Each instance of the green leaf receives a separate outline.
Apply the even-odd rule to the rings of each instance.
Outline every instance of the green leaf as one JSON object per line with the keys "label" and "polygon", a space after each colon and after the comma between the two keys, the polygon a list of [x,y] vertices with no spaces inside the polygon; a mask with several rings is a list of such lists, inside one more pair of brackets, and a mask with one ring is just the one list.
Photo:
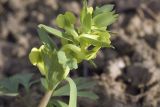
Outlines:
{"label": "green leaf", "polygon": [[81,50],[79,47],[73,44],[66,44],[68,45],[64,45],[61,49],[61,50],[68,51],[72,51],[77,54],[80,54]]}
{"label": "green leaf", "polygon": [[83,97],[88,98],[92,100],[94,100],[98,99],[98,96],[94,93],[90,91],[79,91],[78,94],[79,97]]}
{"label": "green leaf", "polygon": [[66,12],[65,15],[66,20],[67,20],[71,23],[69,24],[74,24],[76,22],[76,18],[73,13],[69,12]]}
{"label": "green leaf", "polygon": [[96,47],[95,47],[91,50],[86,51],[85,54],[86,52],[86,57],[85,58],[86,60],[90,60],[96,58],[97,52],[99,51],[100,47],[98,46]]}
{"label": "green leaf", "polygon": [[91,30],[92,20],[92,16],[93,8],[91,7],[87,8],[87,1],[85,0],[83,0],[83,8],[80,15],[80,19],[82,30],[81,32],[89,32]]}
{"label": "green leaf", "polygon": [[8,77],[10,78],[6,78],[0,81],[0,86],[4,87],[2,89],[2,91],[5,93],[18,93],[18,88],[19,82],[17,78],[13,77]]}
{"label": "green leaf", "polygon": [[70,70],[78,68],[77,64],[77,60],[74,58],[70,57],[66,57],[65,52],[61,51],[60,51],[57,53],[58,57],[59,63],[64,64],[62,65],[66,66],[70,68]]}
{"label": "green leaf", "polygon": [[69,58],[66,63],[67,66],[72,70],[73,69],[77,69],[78,67],[77,63],[78,63],[76,59],[74,58]]}
{"label": "green leaf", "polygon": [[82,25],[84,33],[85,32],[87,32],[91,30],[92,18],[91,13],[90,15],[89,13],[85,15],[84,18]]}
{"label": "green leaf", "polygon": [[66,53],[66,55],[71,57],[76,58],[77,62],[79,62],[85,57],[84,54],[83,52],[82,54],[81,48],[80,48],[77,46],[73,44],[67,44],[65,45],[60,49]]}
{"label": "green leaf", "polygon": [[66,58],[65,52],[61,51],[58,51],[57,54],[59,63],[65,65],[67,61],[67,56]]}
{"label": "green leaf", "polygon": [[[88,78],[77,77],[79,78],[75,78],[74,81],[77,87],[77,90],[80,91],[93,88],[96,84],[95,81],[87,79]],[[54,95],[55,96],[68,96],[69,94],[69,86],[70,85],[66,84],[65,85],[55,90]]]}
{"label": "green leaf", "polygon": [[68,107],[68,106],[65,102],[58,100],[51,100],[48,105],[50,104],[51,105],[46,107],[53,107],[54,104],[56,107]]}
{"label": "green leaf", "polygon": [[20,84],[27,90],[25,91],[29,91],[31,78],[32,78],[33,74],[29,73],[20,73],[22,74],[17,74],[13,76],[6,78],[2,80],[0,80],[0,88],[1,86],[0,91],[0,95],[10,96],[14,96],[18,95],[18,89]]}
{"label": "green leaf", "polygon": [[65,53],[64,53],[60,51],[58,51],[58,53],[54,50],[50,49],[48,46],[44,45],[42,45],[39,49],[35,49],[36,51],[35,53],[33,52],[35,51],[31,51],[30,55],[30,59],[34,58],[37,54],[35,54],[37,51],[37,50],[40,52],[39,55],[40,53],[39,57],[36,58],[37,59],[32,61],[34,65],[37,65],[42,75],[44,75],[46,78],[47,79],[46,84],[48,84],[47,88],[44,84],[43,84],[48,90],[53,88],[54,86],[55,85],[61,81],[61,80],[65,79],[68,74],[70,69],[69,70],[69,66],[66,66],[68,59],[64,60],[65,57],[66,59]]}
{"label": "green leaf", "polygon": [[74,80],[77,86],[78,91],[80,91],[93,88],[96,84],[96,82],[92,80],[90,80],[86,78],[82,77],[79,77],[75,79]]}
{"label": "green leaf", "polygon": [[42,51],[44,48],[46,46],[42,45],[39,49],[35,48],[32,49],[29,55],[29,57],[30,61],[33,65],[38,67],[42,75],[45,75],[47,71],[46,70],[43,60],[42,56],[43,58],[41,50]]}
{"label": "green leaf", "polygon": [[88,34],[83,34],[79,36],[79,39],[83,46],[83,42],[85,42],[89,45],[87,46],[91,45],[95,45],[94,46],[100,45],[101,47],[101,41],[98,41],[98,37],[100,37],[98,35]]}
{"label": "green leaf", "polygon": [[107,5],[109,4],[105,5],[101,7],[96,7],[95,11],[94,12],[94,16],[95,16],[104,12],[109,12],[113,10],[114,5],[112,4]]}
{"label": "green leaf", "polygon": [[48,83],[46,79],[45,78],[41,78],[41,81],[42,85],[46,91],[49,89]]}
{"label": "green leaf", "polygon": [[75,15],[74,17],[73,13],[69,12],[66,12],[63,16],[62,14],[58,15],[58,17],[56,19],[56,23],[57,23],[59,27],[65,29],[65,33],[66,37],[72,41],[72,42],[77,43],[78,43],[78,39],[77,36],[78,38],[78,33],[76,32],[74,28],[74,24],[76,20]]}
{"label": "green leaf", "polygon": [[[83,97],[91,98],[89,97],[91,96],[84,95],[82,94],[89,92],[88,95],[90,95],[94,97],[90,99],[96,99],[97,98],[95,94],[93,93],[92,95],[92,92],[86,90],[93,88],[96,84],[95,81],[88,80],[87,78],[82,78],[80,77],[75,79],[74,80],[75,83],[77,87],[78,92],[77,90],[78,94],[76,95]],[[57,96],[69,96],[70,95],[69,90],[69,84],[66,84],[61,87],[55,90],[54,94],[52,95]]]}
{"label": "green leaf", "polygon": [[39,79],[35,79],[37,80],[30,81],[29,86],[33,86],[31,85],[41,82],[41,80]]}
{"label": "green leaf", "polygon": [[[111,45],[109,44],[105,41],[106,39],[103,40],[102,37],[102,35],[98,35],[97,33],[97,35],[93,34],[83,34],[79,36],[79,38],[81,42],[81,43],[85,42],[90,45],[87,46],[93,45],[94,46],[107,47],[109,47]],[[103,38],[105,38],[104,36]],[[82,43],[82,45],[83,45],[83,44]]]}
{"label": "green leaf", "polygon": [[65,103],[59,100],[57,100],[56,104],[55,102],[56,107],[67,107],[69,106]]}
{"label": "green leaf", "polygon": [[52,89],[54,86],[55,85],[65,78],[68,74],[69,72],[69,68],[67,67],[64,68],[62,63],[61,65],[58,60],[57,52],[54,52],[50,51],[46,53],[45,52],[46,52],[44,49],[43,53],[44,52],[44,63],[47,69],[47,76],[46,74],[49,84],[48,82],[49,86],[49,89]]}
{"label": "green leaf", "polygon": [[31,73],[20,73],[22,74],[18,74],[13,77],[18,79],[20,84],[24,86],[27,92],[28,92],[31,85],[30,82],[33,76],[33,74]]}
{"label": "green leaf", "polygon": [[85,16],[86,16],[87,12],[87,1],[85,0],[83,0],[83,6],[82,10],[80,14],[80,20],[82,24]]}
{"label": "green leaf", "polygon": [[72,79],[68,77],[66,79],[68,82],[70,86],[70,96],[69,103],[69,107],[77,107],[77,90],[76,85]]}
{"label": "green leaf", "polygon": [[56,21],[57,25],[61,28],[65,28],[64,29],[73,27],[74,22],[75,24],[76,18],[73,14],[74,13],[68,12],[67,11],[64,15],[62,14],[58,15],[56,19]]}
{"label": "green leaf", "polygon": [[45,29],[47,33],[51,34],[59,38],[64,39],[69,41],[73,41],[66,36],[68,35],[66,35],[60,31],[51,27],[41,24],[39,26],[40,28],[44,28]]}
{"label": "green leaf", "polygon": [[58,27],[63,28],[65,27],[65,22],[64,15],[63,14],[59,14],[56,19],[56,24],[57,22]]}
{"label": "green leaf", "polygon": [[53,96],[69,96],[69,85],[67,84],[63,86],[58,89],[55,90]]}
{"label": "green leaf", "polygon": [[36,48],[33,48],[30,53],[29,55],[29,59],[31,63],[35,66],[37,65],[37,63],[41,61],[40,50]]}
{"label": "green leaf", "polygon": [[118,16],[116,13],[115,16],[113,12],[104,12],[106,13],[102,13],[97,15],[93,18],[93,21],[94,25],[100,27],[104,27],[109,25],[116,21],[116,20]]}
{"label": "green leaf", "polygon": [[66,30],[66,34],[70,35],[71,37],[72,39],[73,37],[73,42],[78,43],[79,42],[78,37],[79,36],[77,32],[76,33],[75,29],[68,27],[64,30]]}
{"label": "green leaf", "polygon": [[39,25],[38,32],[39,36],[43,44],[47,46],[51,49],[52,49],[52,50],[56,48],[56,46],[53,41],[49,36],[45,30],[43,29],[45,28],[40,28],[40,27]]}
{"label": "green leaf", "polygon": [[[86,60],[90,60],[95,58],[98,51],[101,47],[111,47],[110,42],[111,44],[110,39],[110,34],[106,31],[101,32],[103,31],[97,31],[95,32],[93,33],[95,34],[84,34],[80,35],[79,39],[81,44],[80,43],[83,54],[84,52],[85,54],[85,58]],[[86,49],[91,46],[93,46],[95,47],[91,50]]]}
{"label": "green leaf", "polygon": [[111,42],[110,39],[110,34],[106,31],[104,32],[99,32],[98,36],[99,35],[100,35],[98,39],[100,39],[98,40],[106,44],[106,47],[110,47]]}
{"label": "green leaf", "polygon": [[57,102],[59,106],[60,107],[67,107],[69,106],[65,103],[59,100]]}

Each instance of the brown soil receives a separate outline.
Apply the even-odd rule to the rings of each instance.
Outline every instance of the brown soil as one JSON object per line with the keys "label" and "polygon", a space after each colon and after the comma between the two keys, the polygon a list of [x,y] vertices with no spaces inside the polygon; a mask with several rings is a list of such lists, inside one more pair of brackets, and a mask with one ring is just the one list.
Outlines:
{"label": "brown soil", "polygon": [[[97,0],[89,0],[89,5],[100,5],[108,3],[112,3],[116,6],[115,8],[119,14],[119,20],[110,28],[110,30],[117,33],[112,35],[112,43],[115,49],[102,49],[99,53],[95,61],[98,66],[96,69],[89,65],[85,62],[81,64],[79,69],[76,75],[90,77],[96,79],[98,82],[97,86],[94,90],[100,97],[100,99],[96,101],[92,101],[85,99],[79,99],[79,107],[160,107],[160,38],[160,1],[158,0]],[[72,11],[77,15],[79,14],[81,6],[81,2],[78,0],[0,0],[0,79],[9,76],[22,72],[33,72],[39,76],[38,70],[31,65],[28,59],[28,54],[30,50],[33,46],[39,46],[40,42],[37,35],[36,28],[39,23],[43,23],[54,27],[55,25],[54,20],[57,14],[62,13],[67,10]],[[16,99],[12,98],[0,97],[0,107],[24,107],[23,98],[19,102],[19,98]],[[33,94],[32,98],[37,101],[40,95],[36,91],[33,87]]]}

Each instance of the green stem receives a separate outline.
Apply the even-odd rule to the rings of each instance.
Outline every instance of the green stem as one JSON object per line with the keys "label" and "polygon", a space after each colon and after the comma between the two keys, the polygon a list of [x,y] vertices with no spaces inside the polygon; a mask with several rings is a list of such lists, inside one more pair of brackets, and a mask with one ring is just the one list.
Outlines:
{"label": "green stem", "polygon": [[41,100],[39,105],[37,106],[40,107],[47,107],[47,105],[52,95],[53,91],[54,90],[49,90],[51,91],[47,91]]}

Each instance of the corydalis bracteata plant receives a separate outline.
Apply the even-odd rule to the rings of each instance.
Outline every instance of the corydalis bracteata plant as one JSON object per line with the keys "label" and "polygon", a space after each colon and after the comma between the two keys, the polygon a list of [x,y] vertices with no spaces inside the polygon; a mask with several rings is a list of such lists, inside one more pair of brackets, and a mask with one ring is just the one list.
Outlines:
{"label": "corydalis bracteata plant", "polygon": [[[71,12],[67,12],[63,14],[59,14],[56,19],[56,22],[59,28],[63,29],[63,31],[60,31],[42,24],[41,23],[38,27],[38,32],[40,39],[41,40],[43,44],[38,48],[34,48],[32,49],[30,55],[29,53],[29,58],[32,64],[38,67],[40,71],[44,78],[42,78],[42,83],[46,90],[54,90],[57,85],[63,80],[66,78],[70,70],[79,68],[78,67],[78,63],[82,62],[84,60],[90,61],[96,57],[96,55],[100,48],[105,47],[111,47],[110,35],[108,31],[107,32],[107,27],[113,23],[117,18],[118,16],[113,9],[113,5],[105,5],[101,7],[97,7],[94,9],[91,7],[87,7],[87,5],[86,0],[84,0],[83,3],[83,7],[80,16],[80,25],[79,27],[75,27],[76,18],[74,14]],[[57,47],[53,40],[51,39],[51,35],[56,37],[60,39],[61,43],[61,47]],[[92,49],[88,48],[92,47]]]}

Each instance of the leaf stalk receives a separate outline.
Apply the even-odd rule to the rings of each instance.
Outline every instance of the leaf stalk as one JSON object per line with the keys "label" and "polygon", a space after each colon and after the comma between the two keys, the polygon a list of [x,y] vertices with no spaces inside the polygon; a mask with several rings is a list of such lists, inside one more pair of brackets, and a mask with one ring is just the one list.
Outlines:
{"label": "leaf stalk", "polygon": [[50,90],[48,91],[47,91],[41,100],[39,105],[37,106],[40,107],[47,107],[47,105],[52,95],[53,91],[54,90]]}

